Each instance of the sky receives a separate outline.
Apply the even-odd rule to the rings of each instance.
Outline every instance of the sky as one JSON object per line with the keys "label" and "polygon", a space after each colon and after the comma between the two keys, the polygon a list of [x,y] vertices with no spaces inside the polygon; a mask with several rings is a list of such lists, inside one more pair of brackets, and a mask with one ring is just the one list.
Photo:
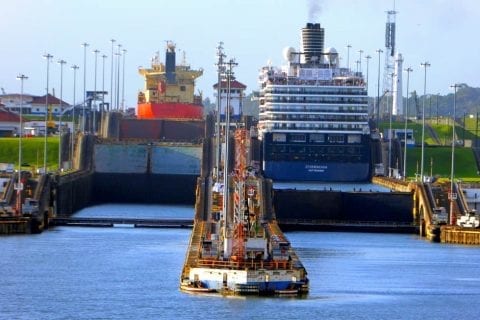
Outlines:
{"label": "sky", "polygon": [[[420,64],[427,61],[432,65],[427,69],[426,94],[447,94],[452,92],[450,86],[455,83],[465,83],[473,87],[480,87],[480,43],[476,35],[480,27],[480,2],[476,0],[395,0],[364,0],[138,0],[134,1],[116,0],[3,0],[0,13],[0,86],[8,93],[20,93],[20,81],[15,79],[20,73],[29,77],[24,83],[24,93],[44,95],[47,85],[47,62],[42,56],[47,53],[55,56],[49,66],[49,89],[55,88],[56,97],[60,96],[60,65],[56,62],[61,59],[68,61],[63,70],[63,99],[71,104],[73,95],[73,72],[69,66],[78,65],[76,93],[77,103],[83,91],[83,76],[86,69],[86,90],[94,90],[95,49],[100,50],[97,62],[97,91],[102,87],[102,54],[108,55],[105,61],[105,88],[110,88],[111,38],[127,50],[125,57],[125,100],[128,107],[136,106],[137,93],[143,88],[143,80],[137,71],[139,66],[149,66],[152,57],[158,50],[163,62],[166,40],[173,41],[181,52],[185,52],[187,61],[194,69],[203,68],[204,74],[197,82],[197,89],[206,97],[213,98],[213,85],[216,81],[216,46],[222,41],[227,58],[234,58],[239,65],[233,70],[238,80],[247,85],[247,93],[258,89],[258,70],[270,61],[274,65],[284,64],[282,49],[288,46],[300,48],[300,30],[308,22],[318,22],[325,30],[325,47],[335,47],[341,57],[341,63],[345,65],[359,59],[359,50],[363,50],[362,69],[366,71],[366,54],[372,56],[369,64],[369,95],[376,96],[378,61],[377,49],[385,49],[385,24],[388,10],[396,9],[397,50],[404,56],[404,68],[411,66],[413,71],[410,75],[410,91],[424,92],[425,70]],[[89,43],[86,68],[83,62],[83,42]],[[383,77],[384,59],[381,55],[380,71]],[[351,45],[350,54],[347,60],[347,45]]]}

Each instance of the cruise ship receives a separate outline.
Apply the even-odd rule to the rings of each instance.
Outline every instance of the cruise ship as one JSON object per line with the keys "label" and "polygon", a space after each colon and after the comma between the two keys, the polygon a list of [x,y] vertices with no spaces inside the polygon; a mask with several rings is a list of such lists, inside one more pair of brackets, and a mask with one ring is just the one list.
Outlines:
{"label": "cruise ship", "polygon": [[340,66],[338,52],[333,48],[324,49],[324,30],[319,23],[308,23],[301,31],[301,51],[289,47],[284,49],[286,64],[280,67],[266,66],[261,69],[259,80],[260,84],[260,99],[259,132],[263,147],[263,159],[262,168],[265,176],[275,181],[361,182],[368,180],[371,175],[371,160],[370,131],[368,119],[368,99],[366,82],[360,70],[353,70]]}

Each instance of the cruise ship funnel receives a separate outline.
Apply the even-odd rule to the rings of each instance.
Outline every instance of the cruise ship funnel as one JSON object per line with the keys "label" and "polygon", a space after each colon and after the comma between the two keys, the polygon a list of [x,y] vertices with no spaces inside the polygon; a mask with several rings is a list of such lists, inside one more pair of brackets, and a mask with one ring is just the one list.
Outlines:
{"label": "cruise ship funnel", "polygon": [[324,49],[324,30],[319,23],[307,23],[306,27],[302,28],[301,35],[302,40],[301,47],[301,52],[303,53],[301,61],[303,63],[317,63],[321,62]]}

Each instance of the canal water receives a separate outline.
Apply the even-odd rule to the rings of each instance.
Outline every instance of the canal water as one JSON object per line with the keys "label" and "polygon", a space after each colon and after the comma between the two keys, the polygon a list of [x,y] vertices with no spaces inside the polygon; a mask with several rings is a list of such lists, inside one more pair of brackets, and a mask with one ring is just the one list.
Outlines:
{"label": "canal water", "polygon": [[[201,296],[179,292],[179,278],[187,247],[191,229],[137,229],[129,227],[107,228],[58,227],[37,235],[3,236],[0,240],[0,295],[0,319],[257,319],[476,319],[480,314],[480,248],[464,246],[433,244],[412,235],[321,232],[292,232],[286,234],[309,272],[311,291],[306,298],[276,298]],[[129,205],[103,205],[82,210],[78,215],[85,216],[193,217],[193,209],[188,207]]]}

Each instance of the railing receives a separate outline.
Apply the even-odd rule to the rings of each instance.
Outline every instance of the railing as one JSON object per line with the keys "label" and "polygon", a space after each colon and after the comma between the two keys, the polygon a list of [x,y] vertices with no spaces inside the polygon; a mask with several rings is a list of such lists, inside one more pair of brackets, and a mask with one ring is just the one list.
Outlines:
{"label": "railing", "polygon": [[218,268],[225,269],[238,269],[259,270],[263,269],[268,270],[287,270],[292,269],[292,262],[288,260],[282,260],[262,261],[254,260],[237,260],[239,261],[229,260],[205,259],[199,259],[197,262],[197,266],[200,267]]}

